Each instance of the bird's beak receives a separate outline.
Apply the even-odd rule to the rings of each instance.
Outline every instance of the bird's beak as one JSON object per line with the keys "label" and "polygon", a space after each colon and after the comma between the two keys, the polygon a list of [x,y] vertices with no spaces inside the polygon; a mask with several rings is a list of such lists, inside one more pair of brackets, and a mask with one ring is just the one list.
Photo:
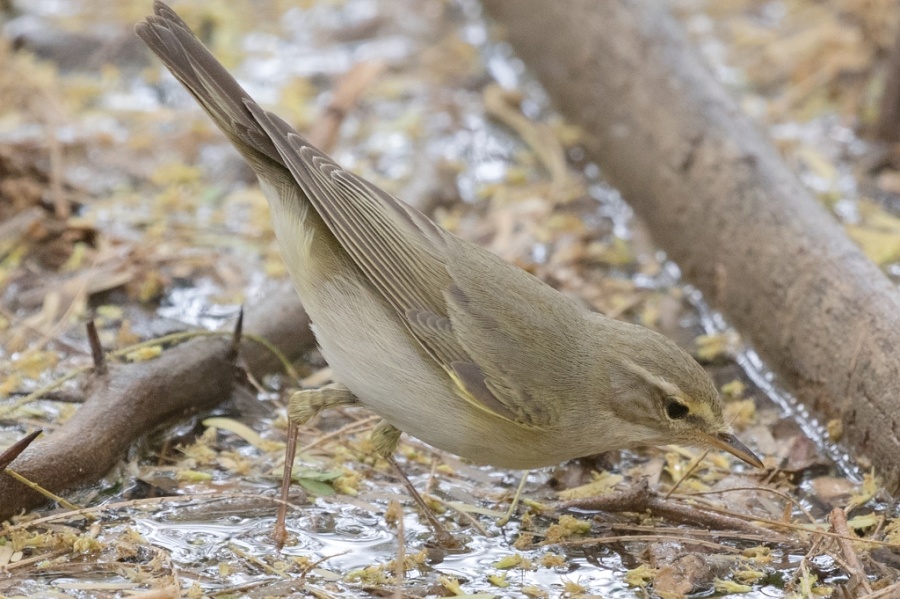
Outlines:
{"label": "bird's beak", "polygon": [[722,432],[714,434],[704,434],[709,444],[714,448],[725,451],[735,456],[745,462],[757,468],[764,468],[762,461],[748,448],[731,433]]}

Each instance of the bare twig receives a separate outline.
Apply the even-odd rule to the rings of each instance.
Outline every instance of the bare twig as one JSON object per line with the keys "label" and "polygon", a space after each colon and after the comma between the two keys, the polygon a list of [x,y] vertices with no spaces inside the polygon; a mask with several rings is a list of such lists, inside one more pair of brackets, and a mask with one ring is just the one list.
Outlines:
{"label": "bare twig", "polygon": [[[63,403],[83,403],[85,400],[83,393],[76,391],[58,390],[60,391],[51,391],[34,398],[36,400],[45,400]],[[32,396],[34,392],[21,390],[17,390],[9,393],[9,397],[25,397]],[[17,417],[16,421],[21,421]]]}
{"label": "bare twig", "polygon": [[21,439],[6,449],[0,456],[0,473],[15,460],[31,443],[38,436],[42,433],[42,430],[36,430]]}
{"label": "bare twig", "polygon": [[105,356],[94,320],[92,319],[87,321],[86,326],[87,337],[90,347],[94,366],[93,371],[95,375],[100,376],[106,375],[108,371]]}
{"label": "bare twig", "polygon": [[696,505],[690,505],[666,500],[651,490],[646,479],[642,479],[640,482],[623,491],[595,497],[584,498],[567,501],[559,505],[559,509],[584,509],[611,512],[643,512],[648,511],[654,515],[678,522],[694,524],[717,530],[734,530],[756,535],[766,535],[773,541],[788,542],[788,539],[776,538],[772,531],[737,518],[715,513]]}
{"label": "bare twig", "polygon": [[381,418],[377,416],[369,416],[364,419],[349,423],[340,428],[320,436],[302,447],[297,452],[301,454],[320,445],[327,440],[357,431],[357,429],[362,430],[372,425]]}
{"label": "bare twig", "polygon": [[733,547],[705,540],[693,538],[686,536],[678,536],[658,534],[651,534],[643,535],[639,534],[637,535],[621,535],[605,537],[595,537],[583,539],[572,540],[568,540],[552,543],[553,545],[566,546],[577,546],[626,542],[635,541],[667,542],[676,541],[685,544],[692,544],[711,548],[722,553],[740,554],[741,550]]}
{"label": "bare twig", "polygon": [[864,596],[859,597],[859,599],[891,599],[900,596],[900,581],[895,583]]}
{"label": "bare twig", "polygon": [[675,535],[688,533],[692,536],[702,536],[722,538],[726,538],[734,540],[745,540],[760,543],[767,543],[772,541],[772,534],[761,535],[742,533],[730,531],[707,530],[698,528],[692,529],[687,529],[679,527],[670,527],[655,525],[641,525],[613,523],[608,526],[610,530],[616,532],[642,532],[660,534],[670,534]]}
{"label": "bare twig", "polygon": [[406,570],[405,565],[405,556],[406,554],[405,541],[404,518],[402,506],[398,504],[397,508],[399,512],[399,516],[397,519],[397,555],[395,559],[395,568],[396,586],[394,594],[394,599],[402,599],[402,584],[405,577]]}
{"label": "bare twig", "polygon": [[834,508],[829,515],[829,519],[835,532],[840,536],[837,540],[849,568],[849,573],[852,587],[861,586],[867,594],[871,594],[872,590],[864,569],[860,562],[852,543],[849,539],[850,535],[845,512],[840,508]]}
{"label": "bare twig", "polygon": [[230,349],[230,358],[233,360],[237,359],[242,341],[244,316],[244,308],[241,306],[233,331],[232,339]]}
{"label": "bare twig", "polygon": [[825,530],[819,530],[811,529],[807,526],[799,525],[788,522],[738,513],[710,505],[704,505],[703,509],[720,514],[735,518],[749,520],[781,528],[797,531],[822,537],[841,539],[871,545],[890,548],[895,550],[900,549],[900,543],[895,543],[868,538],[861,538],[853,536],[847,536]]}
{"label": "bare twig", "polygon": [[786,493],[764,486],[755,486],[751,487],[737,487],[692,493],[675,496],[694,497],[709,495],[715,495],[733,492],[747,491],[754,492],[764,492],[776,495],[800,510],[805,515],[809,522],[815,524],[816,520],[808,510],[798,501]]}
{"label": "bare twig", "polygon": [[[176,508],[193,504],[198,501],[217,502],[252,499],[277,504],[280,500],[267,495],[244,493],[200,493],[165,497],[154,497],[129,500],[83,508],[71,511],[58,512],[39,518],[2,528],[4,534],[10,534],[20,531],[29,530],[43,525],[66,520],[79,519],[98,513],[111,513],[120,509],[130,509],[141,506],[163,505]],[[289,504],[294,509],[301,509],[299,505]]]}
{"label": "bare twig", "polygon": [[664,498],[667,500],[671,497],[684,481],[688,479],[692,473],[696,470],[708,454],[710,450],[706,448],[700,456],[696,458],[682,477],[677,480],[670,490],[669,489]]}
{"label": "bare twig", "polygon": [[64,168],[62,147],[58,135],[61,123],[61,104],[56,97],[57,91],[52,96],[49,89],[43,91],[42,113],[49,153],[50,164],[49,175],[50,191],[56,217],[61,220],[67,219],[71,214],[71,209],[63,194],[63,176]]}

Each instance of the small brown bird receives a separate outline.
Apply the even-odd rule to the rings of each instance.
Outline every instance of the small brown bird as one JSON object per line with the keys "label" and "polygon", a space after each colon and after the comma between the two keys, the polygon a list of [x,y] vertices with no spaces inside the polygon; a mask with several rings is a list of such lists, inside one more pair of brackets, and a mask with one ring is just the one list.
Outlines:
{"label": "small brown bird", "polygon": [[135,30],[206,111],[254,170],[271,208],[275,231],[294,285],[314,325],[315,336],[338,384],[296,395],[291,401],[291,419],[302,422],[323,407],[360,402],[384,419],[372,434],[379,453],[390,456],[402,431],[469,460],[505,468],[530,469],[619,448],[673,443],[726,450],[751,465],[762,467],[760,460],[730,433],[723,419],[719,396],[707,373],[692,357],[667,338],[651,330],[593,313],[524,271],[442,229],[418,211],[336,164],[283,121],[254,102],[173,10],[157,1],[152,15]]}

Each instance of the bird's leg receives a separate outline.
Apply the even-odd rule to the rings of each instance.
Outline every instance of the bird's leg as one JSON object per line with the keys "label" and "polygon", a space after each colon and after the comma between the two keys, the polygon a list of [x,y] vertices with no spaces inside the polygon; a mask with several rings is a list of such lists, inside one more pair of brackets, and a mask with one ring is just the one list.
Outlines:
{"label": "bird's leg", "polygon": [[412,497],[428,521],[434,532],[440,545],[444,547],[455,547],[459,545],[457,541],[446,529],[435,516],[433,512],[412,484],[393,456],[400,438],[402,431],[382,420],[373,430],[370,436],[373,447],[378,454],[390,463],[401,479],[408,492]]}
{"label": "bird's leg", "polygon": [[322,410],[343,405],[350,405],[358,403],[358,398],[348,389],[337,382],[317,389],[303,390],[294,393],[289,400],[288,405],[289,428],[285,454],[285,460],[281,490],[281,502],[279,507],[273,536],[278,549],[284,546],[287,534],[285,526],[288,496],[292,475],[292,468],[296,450],[296,444],[299,426],[304,424]]}

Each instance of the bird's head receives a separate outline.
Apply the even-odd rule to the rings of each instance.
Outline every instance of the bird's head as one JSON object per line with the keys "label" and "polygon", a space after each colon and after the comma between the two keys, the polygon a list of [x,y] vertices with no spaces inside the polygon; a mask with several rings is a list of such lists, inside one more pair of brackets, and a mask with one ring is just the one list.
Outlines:
{"label": "bird's head", "polygon": [[661,445],[670,443],[723,450],[756,467],[764,467],[759,458],[732,434],[728,425],[724,422],[720,397],[709,375],[690,355],[665,336],[643,327],[628,325],[627,335],[619,344],[610,373],[610,384],[614,394],[613,409],[615,413],[645,435],[636,445]]}

